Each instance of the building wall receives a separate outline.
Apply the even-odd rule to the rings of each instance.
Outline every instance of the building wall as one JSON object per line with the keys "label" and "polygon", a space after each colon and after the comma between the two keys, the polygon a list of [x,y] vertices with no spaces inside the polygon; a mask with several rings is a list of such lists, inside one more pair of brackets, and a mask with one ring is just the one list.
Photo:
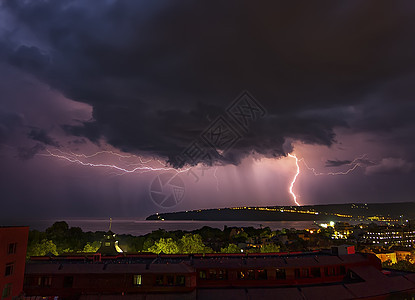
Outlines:
{"label": "building wall", "polygon": [[397,259],[396,254],[395,252],[392,252],[388,253],[380,253],[375,255],[380,259],[382,263],[387,261],[390,260],[393,264],[397,263]]}
{"label": "building wall", "polygon": [[[80,294],[97,295],[114,294],[157,293],[181,293],[193,291],[196,287],[195,272],[190,273],[160,274],[145,274],[141,273],[141,280],[139,285],[134,284],[134,274],[121,273],[113,274],[40,274],[26,275],[25,292],[27,296],[58,296],[70,299],[76,299]],[[176,278],[179,276],[184,276],[185,280],[183,285],[177,285]],[[169,283],[166,277],[173,277],[173,282]],[[157,277],[161,278],[161,283],[157,284]]]}
{"label": "building wall", "polygon": [[0,295],[1,299],[11,299],[14,297],[19,295],[23,290],[23,285],[25,268],[25,264],[29,227],[0,227]]}

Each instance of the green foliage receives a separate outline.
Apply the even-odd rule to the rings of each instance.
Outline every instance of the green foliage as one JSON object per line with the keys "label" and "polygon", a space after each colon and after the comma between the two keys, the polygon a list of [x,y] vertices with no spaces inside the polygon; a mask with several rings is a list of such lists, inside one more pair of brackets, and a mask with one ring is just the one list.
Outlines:
{"label": "green foliage", "polygon": [[56,222],[50,227],[46,229],[46,238],[53,241],[56,244],[58,252],[75,252],[82,251],[84,246],[87,241],[86,239],[87,235],[83,232],[81,228],[77,227],[73,227],[69,228],[68,224],[63,221],[59,221],[61,222]]}
{"label": "green foliage", "polygon": [[82,252],[89,253],[95,253],[99,248],[101,244],[99,241],[95,241],[92,243],[87,243],[84,247]]}
{"label": "green foliage", "polygon": [[53,241],[45,239],[38,243],[32,243],[32,244],[28,246],[27,253],[27,257],[36,256],[43,256],[49,254],[58,255],[57,247],[56,246],[53,242]]}
{"label": "green foliage", "polygon": [[247,233],[243,231],[240,232],[233,237],[234,241],[237,243],[245,243],[247,241],[248,237],[249,237]]}
{"label": "green foliage", "polygon": [[150,252],[151,252],[150,249],[154,244],[156,242],[151,238],[149,238],[144,241],[142,250],[145,252],[149,251]]}
{"label": "green foliage", "polygon": [[273,243],[269,243],[271,244],[266,244],[261,247],[260,250],[261,253],[271,253],[280,252],[280,246],[277,245]]}
{"label": "green foliage", "polygon": [[205,245],[202,240],[202,237],[198,234],[186,234],[180,239],[179,243],[180,249],[180,253],[190,254],[195,253],[209,253],[213,252],[213,250],[205,246]]}
{"label": "green foliage", "polygon": [[403,271],[415,272],[415,264],[413,264],[406,260],[398,261],[398,262],[394,264],[389,260],[386,261],[382,263],[382,265],[383,268],[388,268]]}
{"label": "green foliage", "polygon": [[179,253],[179,247],[175,241],[171,238],[160,238],[159,240],[155,242],[153,246],[151,246],[148,250],[151,252],[158,254],[162,252],[162,253],[167,254],[175,254]]}
{"label": "green foliage", "polygon": [[58,239],[64,236],[69,229],[69,228],[68,224],[64,221],[58,221],[60,222],[55,222],[52,226],[46,229],[46,233],[48,236],[49,237],[53,238]]}
{"label": "green foliage", "polygon": [[227,247],[221,248],[220,252],[223,253],[241,253],[241,250],[236,244],[230,243]]}

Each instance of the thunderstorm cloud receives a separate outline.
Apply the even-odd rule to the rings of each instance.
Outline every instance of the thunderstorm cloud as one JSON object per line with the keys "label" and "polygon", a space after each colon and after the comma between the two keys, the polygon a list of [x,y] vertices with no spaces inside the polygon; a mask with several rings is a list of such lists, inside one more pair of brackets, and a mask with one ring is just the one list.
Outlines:
{"label": "thunderstorm cloud", "polygon": [[[336,142],[335,128],[350,127],[357,131],[391,131],[415,126],[411,113],[414,107],[411,100],[415,42],[414,6],[407,2],[397,2],[393,7],[382,1],[336,3],[329,1],[314,3],[305,2],[301,5],[279,2],[268,5],[256,5],[247,1],[229,2],[196,2],[187,1],[176,3],[165,1],[155,3],[109,1],[96,5],[90,2],[78,1],[8,1],[2,3],[2,9],[10,21],[2,34],[1,53],[6,62],[31,74],[69,98],[93,106],[93,119],[75,125],[61,124],[67,134],[87,138],[96,144],[101,139],[124,151],[153,154],[170,160],[198,137],[226,108],[242,90],[249,90],[267,110],[267,115],[253,124],[249,131],[222,159],[227,162],[238,163],[241,158],[255,152],[271,158],[287,154],[283,146],[289,138],[309,144],[330,145]],[[377,98],[380,87],[387,91]]]}

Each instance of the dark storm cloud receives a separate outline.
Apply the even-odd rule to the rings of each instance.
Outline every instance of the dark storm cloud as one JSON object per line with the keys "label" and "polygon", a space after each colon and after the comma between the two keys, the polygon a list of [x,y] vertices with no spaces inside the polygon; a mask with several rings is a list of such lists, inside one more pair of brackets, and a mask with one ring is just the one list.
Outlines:
{"label": "dark storm cloud", "polygon": [[38,141],[46,145],[48,145],[56,147],[60,147],[59,143],[56,140],[49,136],[46,130],[38,128],[34,128],[28,133],[28,137],[33,140]]}
{"label": "dark storm cloud", "polygon": [[0,110],[0,145],[6,143],[10,136],[12,136],[16,129],[17,128],[23,125],[24,117],[21,115],[16,113],[3,111]]}
{"label": "dark storm cloud", "polygon": [[82,138],[78,139],[77,139],[67,142],[70,144],[78,145],[82,145],[87,143],[86,139]]}
{"label": "dark storm cloud", "polygon": [[[64,125],[65,132],[74,136],[85,137],[97,144],[102,137],[109,143],[125,151],[151,153],[171,159],[193,141],[233,100],[241,90],[249,90],[268,111],[266,117],[253,124],[251,130],[222,158],[225,162],[238,163],[243,156],[256,152],[270,157],[286,155],[287,139],[329,146],[336,142],[334,128],[352,126],[358,131],[379,132],[404,127],[411,123],[409,110],[414,108],[407,100],[412,84],[407,78],[414,72],[415,30],[414,5],[410,2],[396,1],[392,7],[387,1],[309,2],[297,3],[277,1],[267,5],[242,1],[214,2],[160,2],[156,3],[111,1],[99,4],[81,1],[8,1],[2,3],[3,8],[10,14],[24,35],[19,39],[10,34],[17,28],[11,28],[2,44],[9,63],[29,72],[70,98],[93,105],[93,120],[75,126]],[[391,104],[392,96],[387,94],[378,102],[371,102],[370,98],[385,85],[389,85],[389,90],[399,89],[401,93],[398,106]],[[388,125],[381,121],[391,108],[393,113]],[[35,45],[25,40],[28,36],[37,41]],[[371,110],[371,103],[381,103]],[[348,111],[353,105],[358,111]]]}
{"label": "dark storm cloud", "polygon": [[27,160],[31,159],[38,153],[44,150],[45,150],[46,147],[40,143],[38,143],[31,147],[19,147],[17,153],[17,157],[22,160]]}
{"label": "dark storm cloud", "polygon": [[362,156],[364,157],[357,158],[353,160],[330,160],[330,159],[325,162],[325,167],[340,167],[346,165],[358,165],[365,168],[367,167],[374,166],[380,164],[380,162],[376,162],[366,158],[367,155]]}
{"label": "dark storm cloud", "polygon": [[353,162],[349,160],[327,160],[325,164],[325,167],[337,167],[345,165],[349,165]]}
{"label": "dark storm cloud", "polygon": [[381,174],[390,173],[394,174],[401,173],[408,173],[413,170],[414,165],[413,164],[413,163],[408,162],[401,158],[397,158],[389,157],[388,158],[384,158],[377,164],[366,168],[366,174]]}

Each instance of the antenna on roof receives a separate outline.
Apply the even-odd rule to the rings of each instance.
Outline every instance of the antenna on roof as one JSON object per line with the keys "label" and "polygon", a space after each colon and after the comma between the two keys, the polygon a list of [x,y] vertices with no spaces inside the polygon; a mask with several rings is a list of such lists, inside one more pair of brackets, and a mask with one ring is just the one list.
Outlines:
{"label": "antenna on roof", "polygon": [[109,227],[109,231],[111,231],[112,222],[112,218],[110,217]]}

